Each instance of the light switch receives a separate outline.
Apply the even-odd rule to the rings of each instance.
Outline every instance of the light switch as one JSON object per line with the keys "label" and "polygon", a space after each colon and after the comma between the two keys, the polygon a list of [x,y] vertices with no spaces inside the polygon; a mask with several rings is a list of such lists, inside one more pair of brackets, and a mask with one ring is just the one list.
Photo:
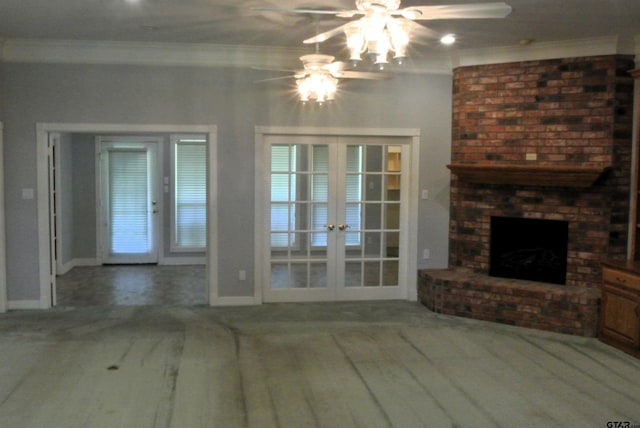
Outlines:
{"label": "light switch", "polygon": [[24,188],[26,189],[22,189],[22,199],[26,200],[30,200],[34,199],[34,189],[28,188]]}

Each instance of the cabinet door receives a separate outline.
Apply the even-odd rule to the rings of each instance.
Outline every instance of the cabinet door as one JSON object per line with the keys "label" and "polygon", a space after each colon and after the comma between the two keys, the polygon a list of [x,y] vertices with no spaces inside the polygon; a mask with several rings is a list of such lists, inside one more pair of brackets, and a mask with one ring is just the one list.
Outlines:
{"label": "cabinet door", "polygon": [[640,318],[638,312],[640,311],[638,294],[621,288],[613,287],[606,283],[603,288],[601,316],[601,334],[636,348],[640,347]]}

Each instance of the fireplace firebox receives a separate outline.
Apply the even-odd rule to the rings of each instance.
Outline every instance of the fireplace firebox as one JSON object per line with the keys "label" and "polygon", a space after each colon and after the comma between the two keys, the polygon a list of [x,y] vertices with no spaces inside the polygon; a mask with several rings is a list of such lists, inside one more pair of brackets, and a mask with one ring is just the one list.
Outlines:
{"label": "fireplace firebox", "polygon": [[510,278],[565,285],[567,268],[568,228],[568,221],[492,216],[490,226],[490,252],[489,275],[497,277]]}

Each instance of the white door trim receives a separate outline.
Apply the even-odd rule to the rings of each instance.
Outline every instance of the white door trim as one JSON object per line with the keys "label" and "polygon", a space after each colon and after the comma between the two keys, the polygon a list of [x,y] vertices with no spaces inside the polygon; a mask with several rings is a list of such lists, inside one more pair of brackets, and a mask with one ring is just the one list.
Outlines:
{"label": "white door trim", "polygon": [[[210,305],[214,305],[218,300],[218,248],[217,179],[217,125],[211,125],[117,124],[74,123],[36,123],[37,158],[37,199],[39,275],[40,293],[39,308],[45,309],[52,307],[52,302],[49,278],[49,264],[51,260],[51,253],[49,243],[48,177],[47,166],[47,156],[48,136],[50,132],[71,133],[167,133],[194,133],[207,134],[209,143],[208,150],[208,182],[207,221],[208,225],[207,238],[207,257],[208,300]],[[4,222],[4,208],[0,213],[0,223]],[[2,190],[0,190],[0,205],[2,201]],[[0,275],[7,271],[0,270]],[[2,255],[2,248],[0,248],[0,258]],[[5,243],[2,239],[0,247]]]}
{"label": "white door trim", "polygon": [[255,265],[254,269],[255,277],[254,302],[259,303],[264,301],[263,290],[265,277],[263,277],[265,256],[263,252],[265,245],[265,225],[262,213],[268,205],[267,197],[268,193],[264,191],[265,181],[269,168],[267,164],[268,154],[268,147],[265,141],[265,136],[274,135],[301,136],[306,135],[335,136],[394,137],[409,137],[410,164],[401,180],[408,182],[408,194],[403,196],[402,204],[406,202],[408,213],[408,226],[404,228],[407,255],[402,260],[400,267],[400,275],[406,275],[406,281],[407,285],[405,299],[413,301],[417,300],[417,238],[416,234],[418,221],[419,186],[420,130],[416,128],[381,128],[303,127],[261,126],[255,126],[255,192],[254,199],[255,205],[254,226],[255,250],[254,255]]}
{"label": "white door trim", "polygon": [[6,265],[6,238],[5,223],[4,182],[4,164],[3,127],[3,123],[0,121],[0,313],[6,312],[8,304],[7,303]]}

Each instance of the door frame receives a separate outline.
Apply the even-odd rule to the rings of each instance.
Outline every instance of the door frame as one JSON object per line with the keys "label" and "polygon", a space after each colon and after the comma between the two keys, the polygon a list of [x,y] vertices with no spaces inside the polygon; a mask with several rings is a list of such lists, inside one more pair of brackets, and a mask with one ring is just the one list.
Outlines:
{"label": "door frame", "polygon": [[53,256],[50,245],[50,241],[52,230],[50,226],[49,199],[48,155],[48,142],[50,133],[87,133],[96,134],[181,133],[206,134],[208,138],[207,181],[207,249],[206,254],[207,276],[207,298],[210,305],[218,304],[218,258],[217,167],[217,125],[120,124],[69,123],[36,123],[37,159],[37,200],[39,279],[40,292],[39,309],[46,309],[51,308],[53,304],[51,283],[55,284],[55,271],[52,278],[50,272],[50,265]]}
{"label": "door frame", "polygon": [[409,145],[410,157],[406,175],[402,175],[402,180],[408,180],[408,193],[405,198],[408,215],[408,224],[405,230],[406,256],[400,263],[399,274],[406,277],[406,287],[404,298],[411,301],[417,301],[417,288],[409,286],[417,283],[417,235],[418,215],[419,189],[420,129],[414,128],[379,128],[311,127],[255,126],[255,190],[254,199],[255,207],[254,224],[255,242],[254,265],[255,278],[254,301],[261,304],[264,300],[263,289],[265,279],[262,275],[266,258],[263,252],[265,245],[265,223],[262,213],[268,209],[269,203],[267,192],[263,191],[267,175],[270,171],[268,163],[268,146],[265,141],[267,136],[311,136],[334,137],[404,137],[410,139]]}
{"label": "door frame", "polygon": [[0,121],[0,313],[6,312],[8,307],[6,264],[6,242],[5,219],[5,214],[4,191],[5,187],[4,182],[4,164],[3,127],[3,123]]}

